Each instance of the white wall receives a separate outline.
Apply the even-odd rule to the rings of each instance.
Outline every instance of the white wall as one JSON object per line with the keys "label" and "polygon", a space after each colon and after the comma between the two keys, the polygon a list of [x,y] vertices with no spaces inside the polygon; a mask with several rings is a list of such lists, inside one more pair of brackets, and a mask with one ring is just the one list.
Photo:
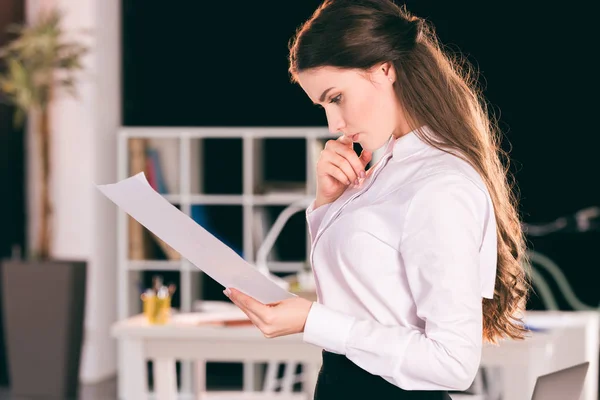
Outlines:
{"label": "white wall", "polygon": [[[52,111],[52,182],[50,187],[54,204],[53,239],[52,256],[56,258],[81,259],[88,261],[88,274],[84,347],[82,357],[81,380],[86,383],[97,382],[116,373],[116,343],[110,336],[110,326],[116,319],[116,207],[97,191],[94,184],[115,182],[117,176],[116,133],[120,123],[120,0],[27,0],[27,19],[33,19],[40,8],[55,5],[59,6],[65,13],[64,27],[69,33],[84,39],[92,50],[85,60],[86,71],[78,86],[79,96],[77,100],[63,96],[55,102]],[[35,187],[36,157],[31,157],[28,164],[29,192],[29,244],[33,243],[35,231],[39,221],[39,214],[35,200],[39,189]],[[29,155],[35,155],[35,144],[32,138],[32,126],[29,133]],[[91,31],[83,36],[79,31],[83,29]]]}

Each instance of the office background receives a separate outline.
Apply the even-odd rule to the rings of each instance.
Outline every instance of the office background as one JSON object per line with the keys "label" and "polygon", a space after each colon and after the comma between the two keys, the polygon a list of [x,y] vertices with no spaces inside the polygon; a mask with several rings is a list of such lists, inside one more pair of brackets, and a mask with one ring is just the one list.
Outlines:
{"label": "office background", "polygon": [[[112,378],[116,367],[114,340],[107,333],[116,316],[116,299],[106,299],[115,293],[115,209],[87,186],[92,182],[107,183],[117,180],[116,136],[118,127],[237,127],[326,126],[325,114],[313,106],[299,87],[290,83],[287,71],[287,45],[297,26],[311,14],[320,1],[253,2],[126,0],[118,1],[53,1],[67,10],[67,26],[91,28],[94,50],[88,64],[94,78],[81,84],[81,100],[62,100],[56,104],[54,177],[56,256],[82,258],[90,262],[86,319],[87,342],[83,352],[81,379],[90,383]],[[520,195],[520,210],[526,223],[539,224],[574,215],[579,210],[600,205],[598,182],[600,140],[595,122],[598,86],[593,25],[597,20],[596,5],[578,0],[552,7],[547,2],[453,2],[405,1],[410,11],[433,22],[443,43],[460,50],[480,69],[487,98],[500,117],[500,125],[506,134],[505,149],[509,150]],[[35,161],[30,161],[25,129],[12,126],[12,108],[0,102],[0,181],[3,187],[0,198],[0,258],[11,257],[16,245],[26,252],[37,220],[31,202],[37,193],[31,177]],[[592,306],[600,304],[597,246],[600,240],[597,228],[582,233],[572,229],[540,237],[529,237],[530,246],[556,261],[580,300]],[[273,180],[303,180],[305,155],[293,141],[273,142],[264,161],[266,174]],[[6,25],[34,17],[44,1],[0,0],[0,46],[11,38],[5,31]],[[239,183],[229,181],[224,189],[222,176],[234,177],[241,164],[237,159],[223,159],[228,143],[216,143],[203,161],[221,167],[205,183],[223,190],[233,190]],[[0,345],[0,384],[9,385],[4,344]],[[551,277],[547,276],[561,309],[571,309]],[[305,246],[303,230],[285,242]],[[544,308],[535,293],[528,304],[531,310]],[[205,292],[218,300],[217,287],[208,281]],[[283,157],[287,160],[285,169],[277,168]],[[301,227],[303,220],[296,218],[294,224]],[[232,216],[216,215],[220,221]]]}

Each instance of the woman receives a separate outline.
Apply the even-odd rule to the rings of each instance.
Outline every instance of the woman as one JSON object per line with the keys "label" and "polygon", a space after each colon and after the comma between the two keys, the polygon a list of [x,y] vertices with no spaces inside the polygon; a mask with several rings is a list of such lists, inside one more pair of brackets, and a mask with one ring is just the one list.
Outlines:
{"label": "woman", "polygon": [[[429,24],[386,0],[327,0],[298,31],[290,49],[290,73],[314,103],[324,108],[331,132],[342,136],[327,143],[317,164],[317,197],[306,212],[312,243],[311,259],[317,287],[318,303],[296,298],[267,306],[230,287],[225,292],[268,338],[303,332],[304,341],[324,348],[323,361],[315,393],[317,399],[360,398],[361,393],[380,399],[448,399],[448,391],[464,391],[471,385],[479,367],[483,341],[496,342],[501,338],[523,338],[525,330],[520,320],[529,287],[523,267],[524,238],[505,170],[500,159],[499,139],[475,84],[455,60],[443,53]],[[374,150],[384,148],[382,159],[366,172]],[[352,148],[355,141],[364,149],[359,157]]]}

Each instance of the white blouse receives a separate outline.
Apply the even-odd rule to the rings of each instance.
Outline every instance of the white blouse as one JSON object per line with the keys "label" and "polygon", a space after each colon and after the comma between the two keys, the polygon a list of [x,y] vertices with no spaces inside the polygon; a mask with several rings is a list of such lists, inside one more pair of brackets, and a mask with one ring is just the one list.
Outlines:
{"label": "white blouse", "polygon": [[482,347],[482,297],[493,298],[497,258],[497,236],[494,212],[490,196],[479,174],[465,161],[428,145],[412,132],[397,139],[391,138],[382,156],[360,188],[349,188],[334,202],[314,209],[314,200],[306,213],[312,245],[311,260],[317,288],[318,302],[313,303],[306,322],[303,340],[331,352],[342,354],[363,369],[405,390],[466,390],[472,383],[479,367]]}

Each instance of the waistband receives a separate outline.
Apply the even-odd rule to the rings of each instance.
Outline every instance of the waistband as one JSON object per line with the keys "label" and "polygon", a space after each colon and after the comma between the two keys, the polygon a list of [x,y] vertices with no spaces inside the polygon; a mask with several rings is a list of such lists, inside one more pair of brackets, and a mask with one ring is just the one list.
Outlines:
{"label": "waistband", "polygon": [[338,399],[344,396],[354,396],[348,398],[357,398],[368,395],[379,400],[452,400],[446,391],[421,391],[405,390],[389,382],[380,376],[374,375],[361,368],[345,356],[323,350],[322,355],[322,364],[315,392],[315,400],[321,400]]}

